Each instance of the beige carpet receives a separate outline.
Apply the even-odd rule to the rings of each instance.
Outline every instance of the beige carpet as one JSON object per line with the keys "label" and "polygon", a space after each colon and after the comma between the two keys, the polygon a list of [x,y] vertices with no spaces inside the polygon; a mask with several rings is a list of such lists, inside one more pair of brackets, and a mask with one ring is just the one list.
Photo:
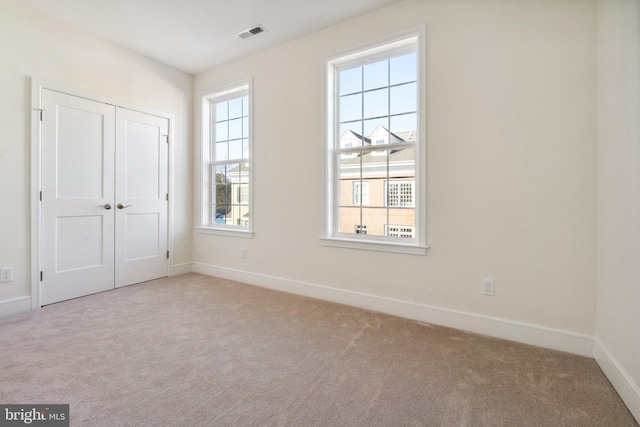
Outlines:
{"label": "beige carpet", "polygon": [[70,403],[71,426],[534,426],[638,426],[593,359],[418,323],[363,310],[267,290],[200,275],[190,274],[141,284],[49,306],[30,315],[3,322],[0,326],[0,403]]}

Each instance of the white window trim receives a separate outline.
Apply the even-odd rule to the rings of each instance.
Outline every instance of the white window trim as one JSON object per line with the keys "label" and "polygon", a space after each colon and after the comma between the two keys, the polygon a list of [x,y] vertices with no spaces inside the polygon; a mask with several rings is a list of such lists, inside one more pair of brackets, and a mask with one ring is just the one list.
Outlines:
{"label": "white window trim", "polygon": [[[253,178],[253,148],[255,142],[253,124],[253,104],[252,79],[250,78],[204,92],[200,94],[201,106],[200,116],[201,124],[200,157],[200,204],[197,230],[201,233],[246,238],[253,238],[253,189],[254,185]],[[236,97],[240,93],[245,93],[249,98],[249,155],[247,160],[249,164],[249,226],[211,223],[210,219],[212,206],[212,189],[211,162],[213,157],[211,118],[212,100],[221,101]]]}
{"label": "white window trim", "polygon": [[[426,27],[422,25],[407,32],[379,40],[369,44],[337,53],[327,58],[324,65],[325,85],[325,138],[327,145],[325,155],[325,216],[324,235],[320,240],[324,246],[418,255],[426,255],[428,247],[426,243],[426,125],[426,97],[425,93],[426,79],[426,56],[425,41]],[[400,48],[414,44],[411,38],[417,38],[418,68],[418,127],[417,131],[419,138],[415,143],[416,157],[415,177],[416,236],[408,243],[406,238],[397,238],[389,236],[382,237],[367,235],[349,235],[337,232],[335,196],[337,189],[335,166],[339,162],[335,146],[336,137],[334,127],[337,122],[336,112],[334,106],[337,95],[335,91],[335,79],[336,67],[361,62],[363,58],[375,57],[377,55],[384,56],[395,47]]]}

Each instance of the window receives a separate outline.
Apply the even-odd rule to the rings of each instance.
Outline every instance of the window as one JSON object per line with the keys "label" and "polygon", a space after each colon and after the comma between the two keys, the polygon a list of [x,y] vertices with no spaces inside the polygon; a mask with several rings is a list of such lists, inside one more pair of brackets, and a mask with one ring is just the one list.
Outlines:
{"label": "window", "polygon": [[386,196],[385,200],[388,207],[400,207],[404,208],[409,207],[414,207],[414,181],[393,181],[385,183],[386,188],[385,190]]}
{"label": "window", "polygon": [[202,97],[202,120],[203,124],[202,139],[202,198],[201,229],[234,233],[246,233],[251,231],[251,178],[250,155],[251,148],[250,127],[250,87],[248,82],[209,94]]}
{"label": "window", "polygon": [[[420,107],[424,102],[421,96],[420,40],[422,31],[365,49],[333,58],[327,62],[327,206],[325,243],[331,245],[424,254],[424,188],[419,181],[424,175],[422,158],[424,136],[420,134],[423,113]],[[407,224],[394,228],[389,228],[388,224]]]}
{"label": "window", "polygon": [[[372,152],[373,157],[374,156],[383,156],[387,154],[387,150],[376,150]],[[385,139],[376,139],[374,143],[374,145],[385,145],[386,143]]]}
{"label": "window", "polygon": [[415,226],[407,226],[387,225],[387,235],[392,236],[413,238],[415,234]]}
{"label": "window", "polygon": [[353,181],[353,205],[369,205],[369,183],[365,181]]}

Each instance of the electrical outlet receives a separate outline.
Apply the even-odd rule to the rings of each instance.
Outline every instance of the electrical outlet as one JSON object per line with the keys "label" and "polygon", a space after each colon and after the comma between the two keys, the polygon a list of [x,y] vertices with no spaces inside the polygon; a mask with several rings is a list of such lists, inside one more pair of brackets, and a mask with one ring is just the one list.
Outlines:
{"label": "electrical outlet", "polygon": [[482,293],[483,295],[494,296],[495,294],[495,280],[486,278],[482,280]]}
{"label": "electrical outlet", "polygon": [[246,248],[242,248],[242,250],[241,255],[243,259],[246,259],[247,257],[247,250]]}
{"label": "electrical outlet", "polygon": [[0,269],[0,282],[9,282],[13,280],[13,268],[11,267],[6,267],[8,268],[4,268]]}

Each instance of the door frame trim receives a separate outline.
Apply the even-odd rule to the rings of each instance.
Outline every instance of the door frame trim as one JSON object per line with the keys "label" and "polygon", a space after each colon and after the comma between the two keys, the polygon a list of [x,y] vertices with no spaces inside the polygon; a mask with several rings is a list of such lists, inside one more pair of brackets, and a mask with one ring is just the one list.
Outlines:
{"label": "door frame trim", "polygon": [[167,275],[172,276],[174,254],[173,245],[174,188],[173,187],[174,115],[154,110],[105,96],[37,78],[31,76],[30,120],[30,239],[31,310],[36,310],[40,308],[40,275],[42,260],[42,218],[40,196],[42,185],[42,157],[40,112],[42,108],[42,90],[49,90],[110,105],[167,119],[169,123],[168,178],[168,187],[169,199],[167,217],[167,240],[169,255],[167,262]]}

